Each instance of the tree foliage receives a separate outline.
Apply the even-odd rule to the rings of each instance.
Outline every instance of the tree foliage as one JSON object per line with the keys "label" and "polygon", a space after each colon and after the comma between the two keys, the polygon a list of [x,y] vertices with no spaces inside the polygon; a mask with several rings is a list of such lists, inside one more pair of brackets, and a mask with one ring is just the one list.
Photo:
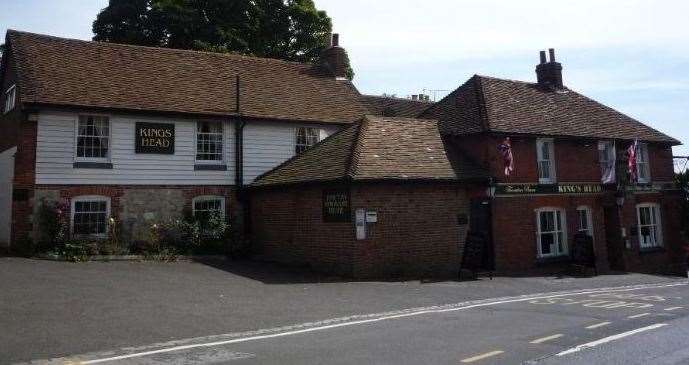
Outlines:
{"label": "tree foliage", "polygon": [[332,28],[332,23],[326,12],[317,10],[312,0],[110,0],[109,5],[100,12],[93,24],[94,40],[128,44],[219,52],[234,52],[256,56],[282,59],[301,62],[317,62],[320,54],[326,45]]}

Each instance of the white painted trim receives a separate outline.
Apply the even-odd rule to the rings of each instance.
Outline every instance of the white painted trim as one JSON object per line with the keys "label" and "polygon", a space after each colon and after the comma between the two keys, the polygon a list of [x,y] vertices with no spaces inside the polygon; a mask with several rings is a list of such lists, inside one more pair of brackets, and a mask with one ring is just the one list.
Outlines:
{"label": "white painted trim", "polygon": [[[16,101],[17,91],[16,84],[13,84],[6,90],[4,94],[3,113],[4,114],[8,113],[13,110],[16,106]],[[10,97],[10,93],[12,93],[12,99],[11,97],[12,102],[10,106],[8,108],[7,100],[10,100],[9,95]]]}
{"label": "white painted trim", "polygon": [[[662,247],[664,246],[663,239],[662,218],[661,215],[661,208],[660,204],[656,203],[641,203],[636,205],[637,225],[637,239],[639,244],[639,248],[649,248]],[[652,212],[655,211],[655,217],[651,217],[656,220],[657,237],[657,241],[654,246],[641,246],[641,233],[640,210],[642,208],[656,208],[651,210]]]}
{"label": "white painted trim", "polygon": [[[648,149],[648,144],[643,142],[639,142],[637,146],[637,166],[636,164],[637,172],[637,182],[643,184],[648,183],[652,180],[651,173],[651,168]],[[647,178],[642,179],[640,176],[641,166],[638,162],[640,155],[643,159],[647,168]]]}
{"label": "white painted trim", "polygon": [[578,211],[582,210],[586,210],[587,223],[589,227],[590,234],[592,238],[595,242],[595,236],[593,223],[592,216],[592,210],[590,206],[586,205],[580,205],[576,207],[577,213],[577,232],[579,232],[579,220]]}
{"label": "white painted trim", "polygon": [[214,195],[200,195],[202,196],[197,196],[192,199],[192,214],[195,215],[196,213],[195,204],[200,201],[220,200],[221,204],[221,214],[223,218],[226,216],[226,211],[225,200],[226,200],[224,196]]}
{"label": "white painted trim", "polygon": [[[536,218],[536,230],[537,258],[551,258],[556,257],[565,256],[569,253],[567,227],[566,212],[564,208],[558,207],[541,207],[534,210]],[[541,252],[542,248],[541,243],[541,229],[540,212],[560,212],[561,219],[562,233],[562,241],[563,251],[558,253],[545,255]],[[557,214],[555,213],[555,217]]]}
{"label": "white painted trim", "polygon": [[[74,162],[111,162],[112,150],[113,146],[112,129],[112,120],[111,116],[107,114],[91,113],[80,113],[76,115],[74,123],[74,143],[73,150]],[[102,117],[107,119],[108,125],[108,149],[106,158],[97,158],[79,157],[77,156],[78,152],[79,123],[79,121],[81,116],[86,117]]]}
{"label": "white painted trim", "polygon": [[539,184],[553,184],[557,182],[556,165],[555,151],[554,148],[555,143],[553,138],[539,138],[536,140],[537,156],[537,172],[540,171],[540,161],[547,161],[542,158],[542,146],[545,142],[549,143],[549,149],[550,159],[546,160],[550,162],[549,166],[549,170],[550,178],[539,178]]}
{"label": "white painted trim", "polygon": [[[218,121],[211,121],[197,120],[194,122],[193,139],[194,163],[198,165],[221,165],[225,164],[228,159],[228,156],[226,156],[226,149],[229,138],[228,139],[228,135],[229,124],[226,129],[225,123],[226,125],[226,120]],[[221,160],[197,160],[198,152],[198,123],[218,123],[221,127],[222,142],[221,155]]]}
{"label": "white painted trim", "polygon": [[81,196],[77,196],[72,198],[70,202],[70,235],[75,237],[74,229],[75,202],[84,202],[95,201],[99,202],[106,201],[106,234],[88,235],[87,236],[81,235],[77,236],[80,238],[103,238],[107,237],[108,227],[108,221],[111,216],[111,201],[110,197],[103,196],[99,195],[85,195]]}

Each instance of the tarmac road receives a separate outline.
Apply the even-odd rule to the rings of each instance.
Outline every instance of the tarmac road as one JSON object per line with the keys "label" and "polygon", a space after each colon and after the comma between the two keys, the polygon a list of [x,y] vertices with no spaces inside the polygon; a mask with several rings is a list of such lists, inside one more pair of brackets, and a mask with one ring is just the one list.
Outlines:
{"label": "tarmac road", "polygon": [[[355,282],[319,276],[282,267],[250,262],[195,263],[191,262],[163,263],[154,262],[68,263],[0,257],[0,364],[28,363],[139,364],[369,364],[472,363],[476,364],[515,363],[688,363],[687,322],[689,292],[686,279],[633,274],[600,276],[591,278],[551,277],[508,278],[464,282],[446,281]],[[592,348],[571,350],[587,344]]]}

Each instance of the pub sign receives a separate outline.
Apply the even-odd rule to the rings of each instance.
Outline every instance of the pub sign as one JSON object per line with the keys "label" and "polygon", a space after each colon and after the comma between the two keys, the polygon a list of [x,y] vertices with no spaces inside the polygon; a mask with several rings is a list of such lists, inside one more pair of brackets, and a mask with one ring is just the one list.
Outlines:
{"label": "pub sign", "polygon": [[175,146],[175,125],[171,123],[157,123],[137,122],[135,129],[135,153],[152,154],[174,154]]}
{"label": "pub sign", "polygon": [[323,218],[324,222],[347,222],[351,221],[350,198],[348,189],[340,189],[336,190],[323,190]]}

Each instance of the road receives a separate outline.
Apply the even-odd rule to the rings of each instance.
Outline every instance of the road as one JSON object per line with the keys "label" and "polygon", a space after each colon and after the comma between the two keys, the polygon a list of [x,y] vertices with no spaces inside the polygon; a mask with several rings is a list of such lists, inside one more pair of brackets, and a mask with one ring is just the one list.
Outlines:
{"label": "road", "polygon": [[470,301],[446,305],[420,307],[403,310],[352,316],[241,333],[191,339],[158,344],[141,344],[135,347],[56,359],[45,363],[79,362],[86,364],[346,364],[590,364],[598,363],[621,364],[689,364],[689,287],[686,281],[673,281],[666,284],[658,284],[537,294]]}

